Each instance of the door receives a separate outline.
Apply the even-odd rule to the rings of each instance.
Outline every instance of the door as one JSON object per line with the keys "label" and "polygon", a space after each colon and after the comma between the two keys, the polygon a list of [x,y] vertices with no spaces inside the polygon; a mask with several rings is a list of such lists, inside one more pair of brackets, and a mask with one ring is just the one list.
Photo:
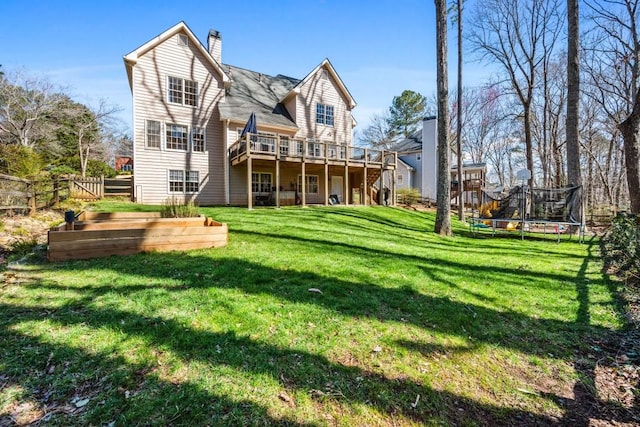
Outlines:
{"label": "door", "polygon": [[342,176],[331,176],[331,188],[330,195],[337,195],[340,203],[343,204],[344,202],[343,194],[344,188],[344,177]]}

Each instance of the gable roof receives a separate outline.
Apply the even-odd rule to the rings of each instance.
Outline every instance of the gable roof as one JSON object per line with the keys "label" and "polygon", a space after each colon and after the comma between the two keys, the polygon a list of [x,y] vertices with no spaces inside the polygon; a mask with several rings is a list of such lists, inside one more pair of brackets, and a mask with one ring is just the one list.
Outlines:
{"label": "gable roof", "polygon": [[298,84],[289,91],[280,101],[283,102],[291,96],[297,95],[299,92],[301,87],[305,84],[320,70],[324,68],[328,71],[336,82],[337,82],[338,88],[343,94],[347,101],[347,104],[351,110],[356,106],[356,102],[346,87],[329,60],[326,58],[306,76],[301,80],[299,80]]}
{"label": "gable roof", "polygon": [[280,100],[299,83],[298,79],[281,75],[271,76],[226,64],[222,67],[231,78],[231,84],[223,102],[218,105],[221,120],[225,119],[245,123],[251,113],[255,111],[258,126],[270,126],[289,129],[294,131],[299,129]]}
{"label": "gable roof", "polygon": [[169,39],[178,33],[182,32],[186,33],[190,40],[190,43],[197,48],[213,67],[222,76],[223,82],[228,83],[230,78],[224,72],[221,66],[211,55],[194,34],[184,21],[182,21],[175,25],[123,57],[125,64],[130,88],[133,88],[132,75],[132,69],[139,58],[160,44]]}
{"label": "gable roof", "polygon": [[399,153],[419,151],[423,150],[422,149],[422,128],[420,128],[407,138],[401,140],[392,147],[391,146],[391,151],[395,151]]}

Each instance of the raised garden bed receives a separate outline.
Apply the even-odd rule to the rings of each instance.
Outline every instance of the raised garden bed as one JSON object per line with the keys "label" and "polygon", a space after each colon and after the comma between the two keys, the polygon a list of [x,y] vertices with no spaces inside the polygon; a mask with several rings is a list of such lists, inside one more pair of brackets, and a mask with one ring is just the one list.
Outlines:
{"label": "raised garden bed", "polygon": [[114,255],[127,255],[141,252],[185,250],[218,247],[227,245],[228,229],[227,225],[202,216],[190,218],[161,218],[159,213],[120,212],[114,213],[102,213],[82,212],[76,216],[73,224],[66,223],[50,229],[48,233],[48,261],[61,261],[77,259],[84,259]]}

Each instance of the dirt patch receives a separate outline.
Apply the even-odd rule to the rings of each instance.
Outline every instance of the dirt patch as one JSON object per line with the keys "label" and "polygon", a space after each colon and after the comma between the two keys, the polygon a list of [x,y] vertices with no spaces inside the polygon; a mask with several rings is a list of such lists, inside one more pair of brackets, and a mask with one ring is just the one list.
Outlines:
{"label": "dirt patch", "polygon": [[10,253],[17,249],[20,245],[31,245],[36,244],[43,245],[47,243],[47,232],[51,227],[64,221],[64,217],[63,213],[52,210],[39,211],[33,217],[18,215],[0,216],[0,265],[5,264]]}

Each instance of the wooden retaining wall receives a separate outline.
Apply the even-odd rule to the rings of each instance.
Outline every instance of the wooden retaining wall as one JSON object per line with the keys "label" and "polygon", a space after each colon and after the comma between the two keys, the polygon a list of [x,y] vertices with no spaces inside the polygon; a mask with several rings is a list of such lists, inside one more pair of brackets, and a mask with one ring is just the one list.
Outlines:
{"label": "wooden retaining wall", "polygon": [[97,213],[83,212],[76,217],[77,221],[73,223],[73,230],[66,224],[51,228],[48,234],[48,261],[62,261],[76,259],[84,259],[114,255],[127,255],[141,252],[186,250],[226,246],[228,239],[228,226],[203,216],[192,218],[161,218],[156,213]]}

